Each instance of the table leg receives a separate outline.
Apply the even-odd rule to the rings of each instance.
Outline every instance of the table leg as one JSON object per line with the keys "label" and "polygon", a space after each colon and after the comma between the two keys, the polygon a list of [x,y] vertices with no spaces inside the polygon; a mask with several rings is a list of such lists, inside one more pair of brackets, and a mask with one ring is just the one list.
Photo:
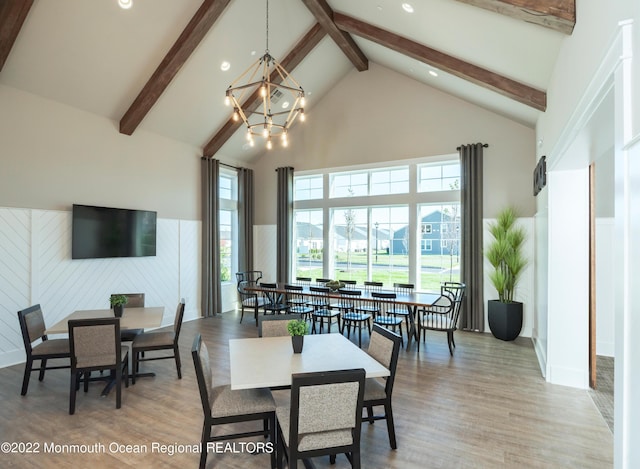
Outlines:
{"label": "table leg", "polygon": [[415,337],[416,343],[419,339],[418,340],[417,330],[415,324],[415,320],[417,312],[417,306],[413,306],[407,305],[408,310],[409,314],[409,329],[407,333],[407,345],[406,350],[409,351],[411,344],[411,339]]}

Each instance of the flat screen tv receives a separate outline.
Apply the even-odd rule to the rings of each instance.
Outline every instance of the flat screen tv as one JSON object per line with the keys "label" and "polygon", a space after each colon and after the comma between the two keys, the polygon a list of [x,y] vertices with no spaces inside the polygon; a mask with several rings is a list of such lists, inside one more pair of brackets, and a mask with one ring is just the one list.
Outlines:
{"label": "flat screen tv", "polygon": [[146,211],[79,205],[74,204],[72,212],[72,259],[131,257],[156,256],[156,235],[157,213],[152,211]]}

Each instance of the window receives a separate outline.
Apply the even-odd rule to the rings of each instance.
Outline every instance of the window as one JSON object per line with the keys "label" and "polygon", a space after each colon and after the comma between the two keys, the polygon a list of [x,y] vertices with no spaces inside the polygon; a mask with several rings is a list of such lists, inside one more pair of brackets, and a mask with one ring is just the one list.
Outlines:
{"label": "window", "polygon": [[237,260],[238,256],[237,249],[238,223],[237,200],[238,196],[237,179],[237,174],[233,171],[225,170],[221,169],[219,179],[219,187],[220,207],[219,211],[220,255],[221,281],[226,282],[232,281],[232,272],[237,271]]}
{"label": "window", "polygon": [[302,200],[323,199],[323,175],[316,176],[296,177],[294,180],[294,200]]}
{"label": "window", "polygon": [[331,198],[335,198],[355,196],[364,196],[368,195],[368,172],[349,172],[345,173],[336,173],[330,175],[331,183]]}
{"label": "window", "polygon": [[460,186],[460,165],[458,161],[451,161],[446,163],[428,164],[418,166],[418,192],[425,192],[459,190]]}
{"label": "window", "polygon": [[407,166],[403,168],[377,170],[371,172],[371,189],[370,194],[375,195],[396,194],[407,193],[409,190],[409,171]]}
{"label": "window", "polygon": [[[390,166],[371,167],[340,172],[294,176],[295,258],[294,277],[329,278],[356,281],[359,286],[366,280],[381,281],[386,288],[392,288],[394,283],[415,283],[417,290],[439,292],[441,281],[459,281],[459,184],[460,170],[458,162],[447,155],[447,161],[412,162]],[[329,190],[316,200],[310,196],[314,179],[319,192],[325,176]]]}

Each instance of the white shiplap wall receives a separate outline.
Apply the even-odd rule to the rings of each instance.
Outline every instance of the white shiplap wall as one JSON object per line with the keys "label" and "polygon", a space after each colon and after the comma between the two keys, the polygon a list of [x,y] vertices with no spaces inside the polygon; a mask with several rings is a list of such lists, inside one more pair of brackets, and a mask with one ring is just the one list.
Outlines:
{"label": "white shiplap wall", "polygon": [[153,257],[71,260],[71,212],[8,208],[0,208],[0,367],[24,361],[24,348],[16,312],[38,302],[42,305],[46,325],[53,324],[77,309],[109,308],[109,294],[116,292],[144,292],[147,306],[165,306],[164,326],[172,323],[177,303],[182,298],[186,298],[185,321],[199,317],[200,279],[200,221],[157,219],[157,255]]}

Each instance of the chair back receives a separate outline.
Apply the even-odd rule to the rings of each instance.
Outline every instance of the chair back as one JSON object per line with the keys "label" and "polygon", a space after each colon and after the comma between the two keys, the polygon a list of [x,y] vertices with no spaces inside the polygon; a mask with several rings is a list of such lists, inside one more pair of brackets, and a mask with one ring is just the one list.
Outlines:
{"label": "chair back", "polygon": [[239,284],[241,282],[246,281],[257,285],[262,277],[262,271],[256,270],[250,271],[236,272],[237,283]]}
{"label": "chair back", "polygon": [[258,297],[256,292],[247,290],[247,287],[258,285],[253,282],[242,280],[237,285],[237,290],[240,295],[242,301],[246,300],[245,299]]}
{"label": "chair back", "polygon": [[121,362],[120,318],[97,318],[95,319],[81,319],[68,321],[71,362],[72,373],[78,368],[82,369],[86,368],[95,369],[114,367]]}
{"label": "chair back", "polygon": [[374,324],[367,353],[378,362],[389,369],[390,375],[386,377],[385,390],[387,396],[390,396],[393,388],[399,353],[402,341],[401,337],[397,334],[379,325]]}
{"label": "chair back", "polygon": [[30,355],[32,348],[32,343],[38,339],[48,340],[45,332],[46,328],[40,304],[38,304],[17,312],[25,348],[28,355]]}
{"label": "chair back", "polygon": [[277,337],[288,336],[290,335],[287,329],[288,322],[292,320],[298,320],[302,318],[299,314],[280,314],[276,315],[262,316],[259,318],[258,331],[258,337]]}
{"label": "chair back", "polygon": [[114,296],[121,295],[127,297],[127,302],[124,306],[125,308],[138,307],[145,307],[145,293],[128,293],[126,294],[112,294],[111,297],[112,299]]}
{"label": "chair back", "polygon": [[317,286],[323,286],[327,283],[331,281],[331,279],[323,278],[316,278],[315,281]]}
{"label": "chair back", "polygon": [[382,290],[383,286],[383,282],[375,281],[365,281],[364,284],[365,291],[372,292],[378,292]]}
{"label": "chair back", "polygon": [[454,306],[451,319],[452,325],[454,329],[457,329],[457,325],[459,318],[461,307],[463,302],[466,290],[466,286],[464,283],[454,282],[445,282],[441,287],[441,294],[448,294],[453,302]]}
{"label": "chair back", "polygon": [[312,278],[310,277],[302,277],[298,276],[297,278],[296,276],[296,284],[304,286],[308,286],[311,284],[312,280]]}
{"label": "chair back", "polygon": [[399,295],[407,295],[412,294],[415,288],[414,284],[408,283],[394,283],[394,292],[395,292]]}
{"label": "chair back", "polygon": [[339,279],[338,281],[343,283],[346,285],[342,288],[345,289],[351,289],[356,287],[357,281],[355,280],[349,280]]}
{"label": "chair back", "polygon": [[264,282],[259,285],[263,290],[263,295],[265,302],[269,305],[274,305],[278,304],[278,301],[280,297],[280,293],[277,290],[277,283],[266,283]]}
{"label": "chair back", "polygon": [[183,298],[178,305],[176,310],[176,314],[174,320],[174,330],[175,336],[174,341],[177,342],[178,340],[183,320],[185,305],[185,299]]}
{"label": "chair back", "polygon": [[210,397],[212,394],[213,378],[208,350],[206,344],[202,341],[201,334],[198,333],[194,339],[191,351],[195,369],[202,406],[205,416],[211,416]]}
{"label": "chair back", "polygon": [[378,309],[381,314],[383,314],[387,311],[396,312],[396,300],[397,294],[394,292],[388,292],[372,291],[370,296],[378,301]]}
{"label": "chair back", "polygon": [[299,435],[313,438],[314,434],[320,434],[327,432],[345,431],[348,436],[344,444],[354,444],[358,446],[360,442],[362,406],[364,391],[365,373],[364,369],[293,374],[291,388],[290,433],[288,441],[292,444],[299,441]]}
{"label": "chair back", "polygon": [[[362,298],[362,291],[349,288],[345,287],[337,290],[341,297],[339,303],[335,305],[336,306],[344,310],[352,311],[356,309],[361,307],[362,303],[361,296]],[[333,307],[334,305],[330,305]]]}

